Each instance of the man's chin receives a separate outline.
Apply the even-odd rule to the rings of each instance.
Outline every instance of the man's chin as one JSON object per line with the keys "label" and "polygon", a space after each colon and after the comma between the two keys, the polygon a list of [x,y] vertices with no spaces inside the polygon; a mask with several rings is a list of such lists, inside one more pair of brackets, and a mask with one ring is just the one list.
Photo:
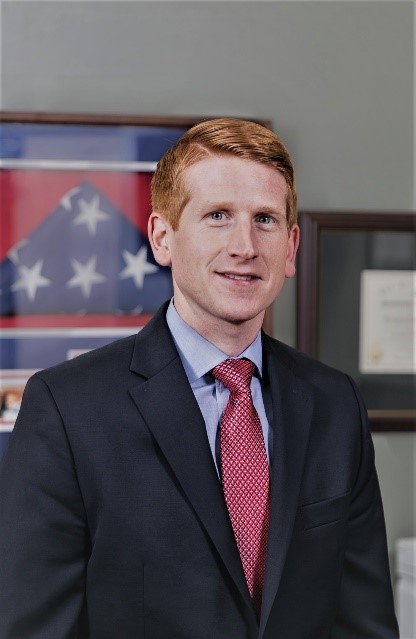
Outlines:
{"label": "man's chin", "polygon": [[239,311],[234,309],[227,312],[223,313],[223,319],[233,325],[240,326],[253,321],[257,319],[262,322],[264,316],[265,310],[260,310],[256,309],[251,311],[246,309]]}

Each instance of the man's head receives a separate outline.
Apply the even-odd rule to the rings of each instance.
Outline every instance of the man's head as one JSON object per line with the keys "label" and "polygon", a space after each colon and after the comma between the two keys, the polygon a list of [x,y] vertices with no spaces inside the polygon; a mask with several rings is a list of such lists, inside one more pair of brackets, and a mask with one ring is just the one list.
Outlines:
{"label": "man's head", "polygon": [[286,212],[288,229],[292,228],[297,222],[297,197],[293,165],[289,153],[280,139],[272,132],[263,126],[250,121],[225,118],[201,122],[190,129],[184,135],[161,159],[152,180],[152,200],[153,210],[165,217],[175,231],[178,226],[181,214],[189,198],[183,175],[184,171],[199,161],[214,155],[233,156],[257,162],[276,169],[283,177],[287,185]]}
{"label": "man's head", "polygon": [[[230,355],[241,352],[254,338],[260,328],[265,310],[279,293],[286,278],[294,277],[295,260],[299,239],[299,229],[295,222],[296,200],[292,165],[287,151],[273,133],[258,125],[237,120],[217,120],[203,123],[191,129],[173,149],[166,154],[159,164],[153,184],[153,211],[149,219],[149,237],[155,259],[161,266],[171,266],[175,307],[183,319],[199,333]],[[238,342],[226,348],[220,340],[231,331]]]}

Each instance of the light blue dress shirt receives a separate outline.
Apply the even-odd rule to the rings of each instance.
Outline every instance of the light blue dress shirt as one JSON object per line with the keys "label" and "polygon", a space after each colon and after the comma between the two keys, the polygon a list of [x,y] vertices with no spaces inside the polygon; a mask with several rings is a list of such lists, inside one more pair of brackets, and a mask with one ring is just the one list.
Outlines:
{"label": "light blue dress shirt", "polygon": [[[167,322],[190,384],[205,421],[209,444],[215,465],[219,475],[219,424],[229,398],[229,390],[220,382],[214,379],[210,371],[219,364],[229,357],[193,329],[180,317],[171,301],[167,311]],[[254,341],[239,357],[250,359],[256,367],[251,383],[253,402],[259,416],[262,427],[267,457],[270,465],[271,435],[271,430],[267,419],[261,389],[262,353],[261,332]]]}

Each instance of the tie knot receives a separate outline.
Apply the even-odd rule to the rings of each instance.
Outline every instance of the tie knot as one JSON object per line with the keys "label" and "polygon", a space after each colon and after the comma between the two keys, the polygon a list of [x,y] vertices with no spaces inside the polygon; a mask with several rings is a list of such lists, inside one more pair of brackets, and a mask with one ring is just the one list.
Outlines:
{"label": "tie knot", "polygon": [[232,392],[240,392],[249,391],[251,380],[255,367],[254,363],[247,359],[227,359],[212,370],[213,376]]}

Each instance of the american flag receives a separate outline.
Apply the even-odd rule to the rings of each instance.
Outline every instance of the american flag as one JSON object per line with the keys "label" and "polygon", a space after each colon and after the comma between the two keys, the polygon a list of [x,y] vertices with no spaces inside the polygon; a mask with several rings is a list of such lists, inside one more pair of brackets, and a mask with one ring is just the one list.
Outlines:
{"label": "american flag", "polygon": [[[63,193],[61,199],[40,224],[16,242],[10,235],[2,240],[8,250],[0,265],[0,311],[2,317],[43,315],[44,325],[50,325],[54,315],[64,314],[78,316],[93,314],[136,315],[153,313],[172,293],[170,273],[155,263],[146,236],[96,186],[87,180],[82,180],[74,187]],[[5,225],[6,231],[15,228],[13,222]],[[148,211],[142,211],[142,215],[147,216]]]}

